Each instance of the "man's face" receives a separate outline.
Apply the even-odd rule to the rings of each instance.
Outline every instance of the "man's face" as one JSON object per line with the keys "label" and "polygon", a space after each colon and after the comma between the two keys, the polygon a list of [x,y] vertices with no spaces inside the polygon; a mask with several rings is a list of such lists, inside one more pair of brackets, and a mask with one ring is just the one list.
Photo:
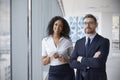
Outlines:
{"label": "man's face", "polygon": [[97,25],[97,24],[94,20],[93,18],[85,18],[84,21],[84,30],[86,34],[93,34],[95,32]]}

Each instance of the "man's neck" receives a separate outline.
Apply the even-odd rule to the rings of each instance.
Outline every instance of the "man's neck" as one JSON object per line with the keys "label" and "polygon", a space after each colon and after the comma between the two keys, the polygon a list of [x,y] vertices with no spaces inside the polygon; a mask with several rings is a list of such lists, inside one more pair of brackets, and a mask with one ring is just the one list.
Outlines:
{"label": "man's neck", "polygon": [[93,35],[97,33],[95,31],[94,33],[88,34],[86,34],[87,37],[91,37]]}

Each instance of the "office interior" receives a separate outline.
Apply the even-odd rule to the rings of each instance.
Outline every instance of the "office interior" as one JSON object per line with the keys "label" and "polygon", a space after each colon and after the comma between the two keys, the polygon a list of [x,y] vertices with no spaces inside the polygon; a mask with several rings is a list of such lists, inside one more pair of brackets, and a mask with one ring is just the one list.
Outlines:
{"label": "office interior", "polygon": [[109,39],[110,41],[110,50],[108,58],[106,65],[106,69],[108,78],[108,80],[119,80],[120,78],[120,64],[119,66],[120,60],[120,0],[0,0],[0,80],[47,80],[49,65],[48,66],[44,66],[41,62],[41,44],[42,40],[46,35],[46,29],[49,21],[52,17],[57,16],[61,16],[65,18],[68,22],[70,26],[71,30],[71,32],[70,36],[72,40],[74,45],[76,41],[84,36],[83,25],[82,20],[84,15],[88,14],[92,14],[96,16],[98,23],[97,33]]}

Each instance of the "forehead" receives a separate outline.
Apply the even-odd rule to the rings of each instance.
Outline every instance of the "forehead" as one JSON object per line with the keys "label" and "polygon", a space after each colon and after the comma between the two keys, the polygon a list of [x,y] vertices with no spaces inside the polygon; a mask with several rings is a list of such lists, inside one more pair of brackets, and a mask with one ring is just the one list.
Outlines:
{"label": "forehead", "polygon": [[57,20],[53,23],[62,23],[62,20]]}
{"label": "forehead", "polygon": [[92,18],[86,18],[85,17],[84,22],[93,22],[96,21]]}

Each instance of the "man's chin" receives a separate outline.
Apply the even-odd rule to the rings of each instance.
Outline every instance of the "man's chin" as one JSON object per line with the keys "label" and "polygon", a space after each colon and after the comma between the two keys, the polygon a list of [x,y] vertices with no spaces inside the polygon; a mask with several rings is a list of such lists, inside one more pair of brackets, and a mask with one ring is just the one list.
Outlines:
{"label": "man's chin", "polygon": [[86,30],[86,34],[93,34],[95,32],[87,31]]}

